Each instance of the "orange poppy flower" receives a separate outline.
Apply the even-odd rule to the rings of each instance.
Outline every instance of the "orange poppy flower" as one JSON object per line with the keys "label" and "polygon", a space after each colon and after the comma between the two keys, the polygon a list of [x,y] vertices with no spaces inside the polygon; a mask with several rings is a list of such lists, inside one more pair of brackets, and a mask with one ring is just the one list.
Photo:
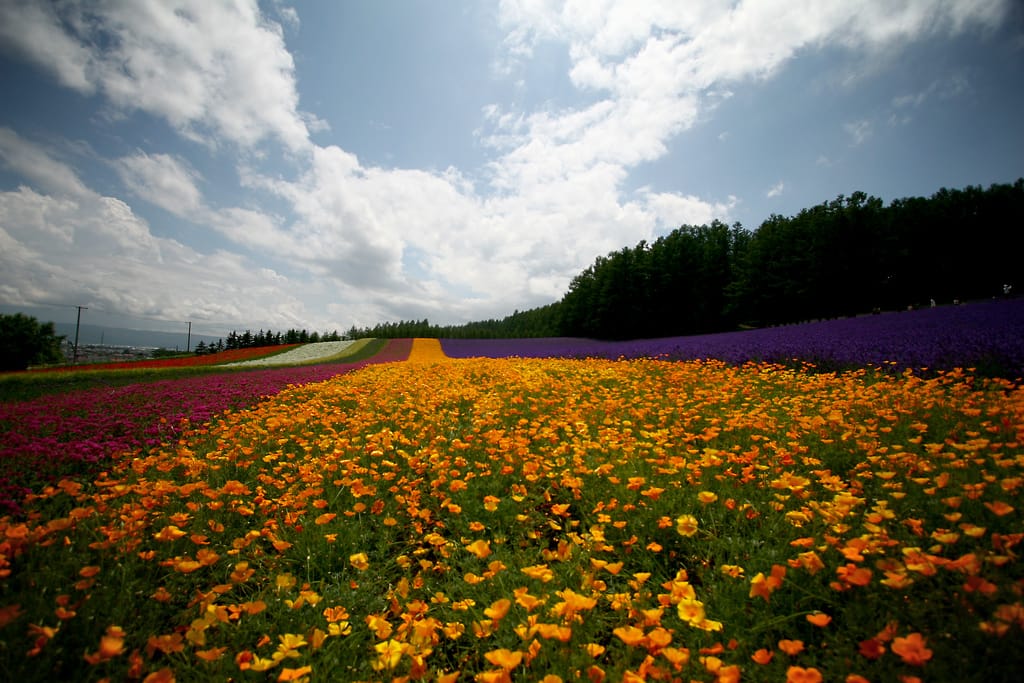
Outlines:
{"label": "orange poppy flower", "polygon": [[806,615],[807,622],[819,627],[824,627],[831,623],[832,619],[829,615],[820,612],[812,614]]}
{"label": "orange poppy flower", "polygon": [[987,500],[984,504],[992,513],[998,516],[1003,516],[1015,511],[1014,507],[1002,501],[987,502]]}
{"label": "orange poppy flower", "polygon": [[509,610],[511,605],[511,601],[505,597],[496,601],[489,607],[484,610],[486,616],[491,619],[497,621],[505,617]]}
{"label": "orange poppy flower", "polygon": [[295,669],[287,668],[283,668],[278,676],[277,681],[297,681],[311,674],[312,670],[312,666],[304,666]]}
{"label": "orange poppy flower", "polygon": [[926,639],[922,637],[920,633],[914,632],[905,637],[895,637],[891,646],[893,652],[900,656],[905,663],[916,666],[920,666],[932,658],[933,652],[926,647]]}
{"label": "orange poppy flower", "polygon": [[523,656],[523,652],[519,651],[512,651],[505,648],[502,648],[485,653],[485,658],[492,664],[500,667],[506,671],[510,671],[518,666],[522,660]]}
{"label": "orange poppy flower", "polygon": [[821,683],[823,677],[820,671],[813,667],[807,668],[796,666],[791,666],[787,669],[786,678],[786,683]]}
{"label": "orange poppy flower", "polygon": [[479,539],[467,545],[466,544],[466,549],[475,556],[480,559],[484,559],[492,553],[489,542],[484,540]]}
{"label": "orange poppy flower", "polygon": [[613,631],[613,634],[629,646],[638,646],[646,640],[646,636],[642,630],[633,626],[616,627]]}
{"label": "orange poppy flower", "polygon": [[220,647],[218,648],[213,648],[202,650],[195,650],[194,653],[197,657],[205,661],[215,661],[221,658],[227,650],[227,647]]}
{"label": "orange poppy flower", "polygon": [[781,586],[786,572],[786,568],[777,564],[772,567],[770,575],[766,577],[762,572],[758,572],[751,580],[751,587],[749,595],[752,598],[756,596],[761,597],[767,602],[771,594]]}

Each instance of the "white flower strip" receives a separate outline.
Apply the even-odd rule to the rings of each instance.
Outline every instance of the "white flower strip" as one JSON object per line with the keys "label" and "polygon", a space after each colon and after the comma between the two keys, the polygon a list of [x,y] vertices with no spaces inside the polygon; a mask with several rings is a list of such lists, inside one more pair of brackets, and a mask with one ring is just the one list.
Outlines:
{"label": "white flower strip", "polygon": [[282,353],[268,357],[224,364],[228,366],[265,366],[280,365],[309,362],[326,359],[339,354],[354,343],[353,341],[335,341],[331,342],[322,342],[305,344]]}

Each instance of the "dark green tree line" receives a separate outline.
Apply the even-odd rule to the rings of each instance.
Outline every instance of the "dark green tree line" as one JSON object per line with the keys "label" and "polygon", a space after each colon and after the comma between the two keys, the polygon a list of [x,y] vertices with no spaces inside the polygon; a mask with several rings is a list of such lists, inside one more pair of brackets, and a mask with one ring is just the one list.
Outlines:
{"label": "dark green tree line", "polygon": [[563,335],[618,339],[682,335],[714,331],[731,324],[732,309],[728,305],[728,293],[751,237],[737,224],[731,227],[715,220],[711,225],[681,227],[649,244],[641,242],[634,248],[627,247],[601,258],[572,280],[567,293],[559,304],[559,333]]}
{"label": "dark green tree line", "polygon": [[41,365],[61,363],[66,361],[60,345],[65,337],[56,335],[53,322],[40,323],[36,318],[20,313],[13,314],[0,314],[0,371],[24,370],[33,365]]}
{"label": "dark green tree line", "polygon": [[200,342],[196,347],[194,352],[198,355],[227,350],[304,343],[312,343],[324,341],[340,341],[343,337],[336,331],[320,333],[315,331],[311,333],[304,329],[300,330],[290,329],[285,332],[275,332],[261,329],[255,333],[248,329],[243,332],[231,331],[226,338],[210,343]]}
{"label": "dark green tree line", "polygon": [[471,322],[467,324],[442,326],[431,324],[428,319],[381,323],[374,326],[361,328],[353,326],[345,334],[345,339],[355,339],[367,337],[386,338],[430,337],[435,338],[516,338],[557,336],[559,332],[558,304],[556,303],[520,312],[516,311],[505,318]]}
{"label": "dark green tree line", "polygon": [[709,225],[680,227],[651,244],[644,242],[601,257],[572,280],[568,292],[558,305],[560,335],[617,339],[685,335],[858,314],[875,310],[927,305],[932,299],[943,303],[1001,295],[1005,285],[1020,287],[1024,280],[1024,178],[1015,183],[953,190],[942,189],[930,198],[899,199],[886,206],[878,199],[859,191],[805,210],[793,217],[769,216],[754,233],[716,221]]}

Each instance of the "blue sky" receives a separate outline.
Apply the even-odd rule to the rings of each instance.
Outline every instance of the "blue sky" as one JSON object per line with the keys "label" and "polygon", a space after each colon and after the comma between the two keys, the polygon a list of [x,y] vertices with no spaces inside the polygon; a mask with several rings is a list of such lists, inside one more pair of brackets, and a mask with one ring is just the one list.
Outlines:
{"label": "blue sky", "polygon": [[930,194],[940,188],[1012,182],[1024,173],[1024,12],[1014,0],[793,0],[709,1],[571,0],[319,2],[170,0],[78,1],[0,0],[0,307],[67,321],[84,305],[83,321],[139,327],[190,320],[197,335],[249,328],[329,330],[423,317],[441,325],[502,316],[559,300],[572,277],[604,253],[663,235],[680,225],[721,220],[754,229],[772,213],[786,215],[858,189],[886,200]]}

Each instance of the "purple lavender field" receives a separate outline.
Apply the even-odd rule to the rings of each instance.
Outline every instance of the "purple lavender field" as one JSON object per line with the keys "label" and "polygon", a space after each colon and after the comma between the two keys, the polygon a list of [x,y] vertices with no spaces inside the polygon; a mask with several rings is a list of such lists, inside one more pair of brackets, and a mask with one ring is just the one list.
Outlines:
{"label": "purple lavender field", "polygon": [[656,357],[678,360],[713,358],[736,364],[750,361],[809,362],[827,370],[866,366],[934,371],[974,367],[980,372],[1015,379],[1024,378],[1024,299],[1009,299],[872,315],[744,331],[694,336],[612,342],[574,338],[486,340],[442,339],[442,348],[449,357],[586,357],[621,358]]}

